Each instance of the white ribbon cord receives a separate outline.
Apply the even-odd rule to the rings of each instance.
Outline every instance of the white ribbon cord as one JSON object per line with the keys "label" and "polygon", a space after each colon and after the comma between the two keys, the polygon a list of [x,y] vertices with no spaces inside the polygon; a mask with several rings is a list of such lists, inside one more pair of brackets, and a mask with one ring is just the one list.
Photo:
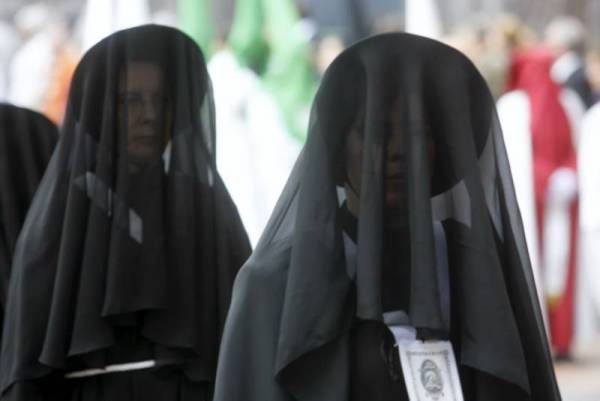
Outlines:
{"label": "white ribbon cord", "polygon": [[65,378],[69,379],[82,378],[118,372],[122,372],[138,370],[151,368],[156,366],[157,364],[155,360],[147,360],[145,361],[135,362],[119,364],[108,365],[104,368],[95,368],[82,370],[69,373],[65,374]]}

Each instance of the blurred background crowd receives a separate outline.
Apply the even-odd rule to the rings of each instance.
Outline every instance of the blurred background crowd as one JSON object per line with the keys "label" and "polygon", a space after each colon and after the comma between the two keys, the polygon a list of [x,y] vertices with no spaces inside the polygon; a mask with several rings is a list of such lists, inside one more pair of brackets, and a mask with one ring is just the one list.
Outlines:
{"label": "blurred background crowd", "polygon": [[219,170],[239,210],[252,241],[255,245],[301,148],[309,122],[310,105],[320,79],[329,64],[345,47],[369,35],[392,31],[405,31],[437,39],[449,44],[466,54],[480,70],[496,100],[539,289],[557,362],[557,370],[565,401],[600,400],[600,208],[600,164],[594,154],[600,150],[600,6],[599,0],[123,0],[1,0],[0,5],[0,100],[42,112],[59,126],[64,112],[71,76],[82,54],[99,40],[116,30],[147,23],[175,26],[189,34],[201,46],[209,66],[216,101],[218,137],[217,156]]}

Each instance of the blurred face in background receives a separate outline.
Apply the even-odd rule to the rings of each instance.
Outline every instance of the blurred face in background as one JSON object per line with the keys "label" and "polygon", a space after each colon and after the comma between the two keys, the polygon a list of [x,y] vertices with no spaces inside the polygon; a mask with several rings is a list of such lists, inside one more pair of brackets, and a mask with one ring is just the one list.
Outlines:
{"label": "blurred face in background", "polygon": [[130,62],[126,66],[121,78],[119,90],[119,135],[125,146],[129,163],[138,167],[142,167],[158,159],[161,155],[169,139],[169,133],[167,128],[168,112],[168,100],[166,95],[164,77],[160,68],[155,64],[148,62]]}
{"label": "blurred face in background", "polygon": [[340,53],[344,50],[345,46],[341,38],[335,35],[327,35],[318,42],[316,50],[314,63],[316,66],[320,76],[323,76],[327,68]]}
{"label": "blurred face in background", "polygon": [[556,56],[560,56],[565,53],[571,51],[581,52],[584,47],[585,36],[586,36],[585,28],[582,22],[576,18],[571,16],[559,16],[550,22],[545,29],[544,34],[544,40],[545,44]]}
{"label": "blurred face in background", "polygon": [[587,53],[586,62],[585,68],[587,77],[595,93],[600,93],[600,47],[599,47]]}

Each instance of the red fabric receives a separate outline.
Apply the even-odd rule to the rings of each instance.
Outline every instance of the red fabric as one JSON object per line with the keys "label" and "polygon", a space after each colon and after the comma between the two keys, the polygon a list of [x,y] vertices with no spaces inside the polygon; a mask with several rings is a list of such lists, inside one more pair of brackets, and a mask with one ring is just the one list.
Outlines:
{"label": "red fabric", "polygon": [[[576,170],[576,152],[573,144],[570,124],[566,112],[560,102],[560,87],[551,79],[550,70],[554,60],[550,52],[541,48],[524,50],[514,55],[507,85],[508,90],[522,89],[529,97],[533,158],[534,181],[537,215],[538,238],[543,239],[543,222],[549,178],[558,168],[564,167]],[[571,232],[571,247],[565,291],[556,304],[550,305],[549,312],[551,339],[556,351],[562,354],[568,354],[573,336],[574,294],[576,248],[575,228]],[[577,208],[575,200],[571,206],[571,216],[572,226],[576,228],[577,216]]]}
{"label": "red fabric", "polygon": [[515,54],[509,75],[508,90],[519,89],[525,91],[529,98],[531,110],[530,114],[534,164],[534,178],[536,199],[545,200],[549,177],[557,168],[562,167],[576,168],[576,155],[572,140],[571,128],[567,115],[560,102],[560,87],[551,79],[550,70],[554,60],[553,56],[543,49],[534,49]]}

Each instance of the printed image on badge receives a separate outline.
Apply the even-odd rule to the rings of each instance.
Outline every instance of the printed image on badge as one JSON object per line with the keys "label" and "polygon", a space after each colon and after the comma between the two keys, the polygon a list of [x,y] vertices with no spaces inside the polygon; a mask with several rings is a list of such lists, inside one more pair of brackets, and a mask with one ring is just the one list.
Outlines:
{"label": "printed image on badge", "polygon": [[402,341],[398,344],[403,373],[410,401],[464,401],[455,359],[451,344],[447,341],[424,342],[416,340]]}

